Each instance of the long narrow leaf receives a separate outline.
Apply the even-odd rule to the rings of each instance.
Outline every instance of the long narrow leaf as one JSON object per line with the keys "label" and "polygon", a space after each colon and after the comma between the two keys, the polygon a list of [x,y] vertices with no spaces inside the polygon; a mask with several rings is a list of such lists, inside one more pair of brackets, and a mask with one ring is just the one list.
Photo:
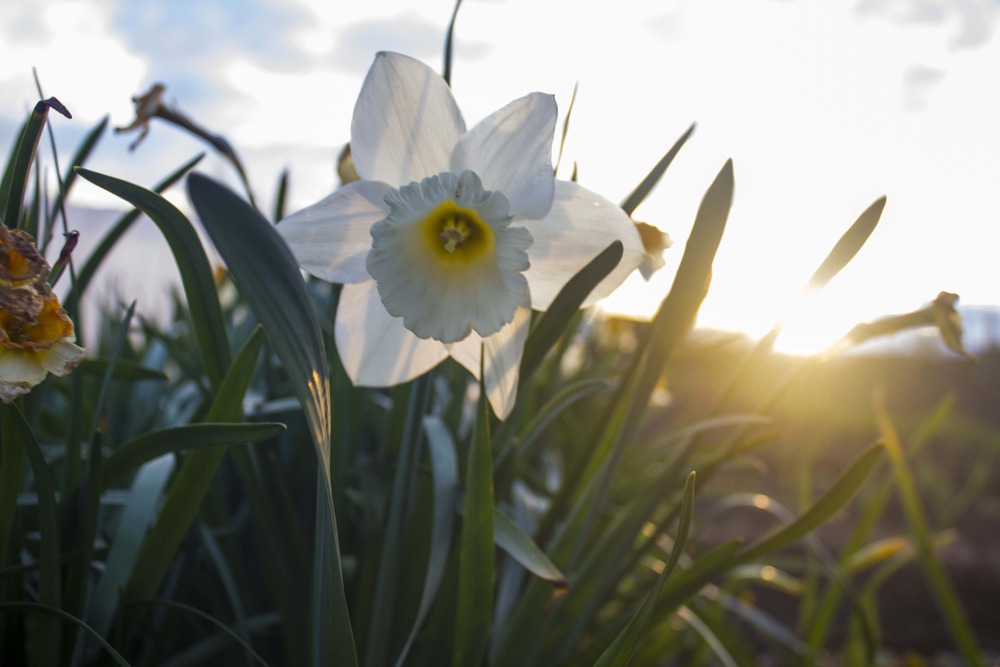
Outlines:
{"label": "long narrow leaf", "polygon": [[696,129],[693,123],[689,128],[675,143],[626,199],[620,207],[630,216],[641,203],[645,200],[655,187],[680,150]]}
{"label": "long narrow leaf", "polygon": [[673,571],[685,546],[693,514],[695,472],[691,472],[687,477],[680,516],[678,531],[670,556],[653,589],[647,596],[643,604],[632,619],[600,658],[597,667],[625,667],[630,661],[643,631],[647,624],[665,583]]}
{"label": "long narrow leaf", "polygon": [[494,512],[493,521],[496,545],[502,549],[535,576],[552,583],[559,589],[566,589],[569,584],[566,577],[533,540],[509,517],[497,507]]}
{"label": "long narrow leaf", "polygon": [[437,416],[428,415],[423,418],[424,432],[427,438],[431,464],[434,503],[430,551],[425,579],[417,614],[409,635],[395,663],[396,667],[402,667],[414,641],[437,593],[444,575],[451,544],[453,522],[458,494],[458,466],[454,442],[444,422]]}
{"label": "long narrow leaf", "polygon": [[90,156],[106,129],[109,121],[109,116],[105,115],[99,123],[89,131],[74,154],[62,180],[61,187],[49,212],[44,233],[44,238],[39,245],[44,249],[48,247],[55,225],[56,216],[60,214],[77,176],[75,167],[83,165]]}
{"label": "long narrow leaf", "polygon": [[[185,459],[182,467],[174,479],[157,519],[143,545],[126,589],[126,598],[151,598],[159,587],[180,544],[210,487],[212,480],[225,452],[225,448],[216,447],[192,451]],[[209,422],[236,421],[241,413],[242,400],[250,381],[263,341],[263,333],[258,329],[237,356],[223,380],[204,421]]]}
{"label": "long narrow leaf", "polygon": [[525,345],[520,368],[522,383],[535,371],[545,355],[562,335],[567,324],[593,289],[618,265],[623,255],[623,244],[619,241],[614,241],[567,282],[560,291],[550,306],[533,327]]}
{"label": "long narrow leaf", "polygon": [[80,619],[56,607],[39,603],[14,601],[16,602],[0,602],[0,611],[4,610],[23,609],[37,611],[53,615],[76,624],[92,635],[108,653],[115,662],[122,667],[130,667],[129,663],[97,632]]}
{"label": "long narrow leaf", "polygon": [[285,424],[272,422],[235,424],[200,423],[145,433],[130,440],[112,454],[105,463],[104,484],[110,486],[147,462],[169,453],[223,445],[255,443],[275,437],[285,430]]}
{"label": "long narrow leaf", "polygon": [[181,277],[204,368],[213,389],[218,387],[230,363],[230,350],[210,264],[196,232],[186,217],[169,202],[158,194],[122,180],[82,168],[77,168],[79,174],[96,185],[127,201],[146,214],[156,223],[170,246]]}
{"label": "long narrow leaf", "polygon": [[[12,424],[12,432],[19,441],[19,445],[26,453],[33,474],[38,505],[40,545],[39,550],[39,585],[38,602],[49,607],[61,608],[60,528],[55,493],[55,485],[51,472],[37,441],[28,424],[18,409],[12,405],[3,404],[2,409],[3,420]],[[59,664],[62,624],[58,618],[46,617],[35,629],[35,642],[39,664]]]}
{"label": "long narrow leaf", "polygon": [[[54,98],[38,101],[24,126],[13,163],[10,169],[10,181],[4,184],[6,188],[6,201],[1,202],[4,214],[2,218],[10,228],[19,226],[21,211],[32,164],[45,124],[50,109],[54,109],[67,117],[72,117],[64,106]],[[37,236],[37,229],[25,229],[31,236]]]}
{"label": "long narrow leaf", "polygon": [[188,179],[188,192],[205,228],[228,267],[240,292],[267,333],[270,344],[283,363],[303,407],[319,463],[320,490],[318,520],[330,522],[318,530],[314,563],[317,577],[314,625],[314,660],[321,664],[355,665],[357,657],[344,588],[330,471],[330,382],[324,342],[305,284],[292,254],[274,228],[249,204],[223,185],[200,174],[192,174]]}
{"label": "long narrow leaf", "polygon": [[841,237],[819,267],[814,273],[807,286],[807,291],[813,291],[820,290],[848,264],[862,247],[877,226],[886,203],[886,197],[882,196],[870,205]]}
{"label": "long narrow leaf", "polygon": [[459,563],[459,583],[453,664],[457,667],[480,667],[485,652],[492,619],[494,562],[494,516],[492,466],[489,431],[489,413],[485,391],[481,390],[475,430],[466,466],[462,528]]}
{"label": "long narrow leaf", "polygon": [[[65,303],[75,303],[86,290],[95,275],[116,243],[139,217],[141,211],[137,208],[122,216],[105,235],[91,253],[76,277],[76,281],[71,287]],[[158,194],[162,193],[182,178],[204,158],[204,154],[200,154],[170,174],[164,179],[153,187],[152,191]]]}

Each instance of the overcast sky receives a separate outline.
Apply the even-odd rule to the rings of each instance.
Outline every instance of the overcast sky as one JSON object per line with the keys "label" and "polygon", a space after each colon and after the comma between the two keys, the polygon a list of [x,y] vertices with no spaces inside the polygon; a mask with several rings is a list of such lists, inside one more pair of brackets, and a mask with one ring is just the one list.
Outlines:
{"label": "overcast sky", "polygon": [[[1000,14],[999,0],[858,0],[847,3],[759,0],[620,0],[604,3],[533,0],[466,0],[458,17],[453,89],[469,125],[518,96],[537,90],[554,93],[564,114],[575,83],[580,85],[561,175],[567,178],[575,161],[583,185],[619,202],[692,122],[698,129],[636,218],[655,224],[676,239],[665,269],[647,286],[637,279],[618,302],[620,308],[651,311],[667,289],[702,194],[727,158],[735,160],[736,197],[701,324],[763,332],[784,312],[845,228],[879,195],[889,196],[881,225],[860,255],[812,306],[800,336],[833,338],[861,320],[916,308],[943,290],[958,292],[966,304],[1000,304],[1000,131],[1000,51],[995,33]],[[36,98],[30,70],[36,66],[46,94],[58,97],[74,114],[73,121],[52,118],[66,160],[83,134],[106,113],[119,126],[132,119],[130,96],[162,81],[169,101],[209,128],[224,133],[245,159],[258,197],[268,207],[280,169],[291,169],[293,207],[317,201],[335,186],[334,159],[349,135],[349,120],[362,78],[378,50],[402,51],[440,69],[443,37],[452,9],[451,0],[335,2],[316,0],[67,0],[31,0],[0,3],[0,136],[6,145]],[[171,127],[160,125],[130,154],[131,136],[107,136],[91,167],[147,186],[204,148]],[[121,205],[83,183],[74,195],[78,205]],[[212,159],[203,170],[230,179],[225,163]],[[179,189],[173,199],[186,207]]]}

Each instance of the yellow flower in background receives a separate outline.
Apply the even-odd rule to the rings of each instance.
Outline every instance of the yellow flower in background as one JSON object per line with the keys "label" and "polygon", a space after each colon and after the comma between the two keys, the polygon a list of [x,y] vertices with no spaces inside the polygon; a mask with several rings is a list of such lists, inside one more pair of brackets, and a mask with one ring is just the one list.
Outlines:
{"label": "yellow flower in background", "polygon": [[447,83],[425,64],[400,54],[380,53],[369,71],[355,107],[350,142],[354,166],[361,180],[350,182],[326,198],[282,221],[278,228],[302,268],[321,279],[343,284],[335,327],[336,345],[350,379],[359,386],[389,386],[415,379],[451,355],[478,379],[482,362],[486,392],[495,413],[504,419],[513,407],[519,367],[532,310],[545,310],[567,281],[617,238],[625,245],[622,262],[591,294],[584,306],[610,294],[646,257],[641,239],[629,217],[618,206],[575,183],[555,180],[551,154],[557,111],[553,96],[535,92],[512,102],[468,130]]}
{"label": "yellow flower in background", "polygon": [[27,393],[44,379],[48,373],[60,376],[65,375],[78,366],[85,356],[85,351],[74,344],[75,339],[73,323],[63,309],[48,282],[50,267],[38,251],[31,236],[19,230],[10,230],[0,222],[0,400],[7,402]]}

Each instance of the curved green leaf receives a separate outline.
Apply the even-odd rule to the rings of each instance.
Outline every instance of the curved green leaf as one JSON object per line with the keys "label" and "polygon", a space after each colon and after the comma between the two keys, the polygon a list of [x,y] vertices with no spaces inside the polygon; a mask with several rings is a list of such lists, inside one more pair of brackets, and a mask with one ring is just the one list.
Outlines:
{"label": "curved green leaf", "polygon": [[882,196],[870,205],[841,237],[819,267],[814,273],[807,285],[807,291],[819,291],[848,264],[862,247],[877,226],[886,203],[886,197]]}
{"label": "curved green leaf", "polygon": [[660,160],[622,204],[621,208],[630,216],[641,203],[645,200],[655,187],[682,147],[694,132],[696,124],[692,124],[689,128],[675,143],[671,148]]}
{"label": "curved green leaf", "polygon": [[[33,474],[38,502],[38,513],[40,544],[39,549],[39,583],[38,600],[41,604],[56,608],[61,607],[61,594],[60,529],[53,477],[36,438],[19,410],[11,404],[2,404],[2,420],[11,423],[11,431],[26,454]],[[39,664],[58,664],[61,644],[61,624],[58,619],[47,618],[35,628],[34,638],[38,651]]]}
{"label": "curved green leaf", "polygon": [[145,463],[165,454],[180,451],[234,444],[251,444],[275,437],[285,430],[285,425],[277,422],[256,423],[200,423],[145,433],[130,440],[107,459],[104,472],[104,484],[110,486]]}
{"label": "curved green leaf", "polygon": [[[104,236],[100,242],[90,254],[87,260],[77,274],[75,282],[71,286],[64,303],[70,304],[75,303],[86,290],[97,271],[117,242],[140,216],[141,211],[137,208],[122,216]],[[170,187],[183,177],[204,158],[204,154],[199,154],[169,175],[163,180],[154,186],[153,192],[160,194]]]}
{"label": "curved green leaf", "polygon": [[316,551],[313,564],[316,572],[313,660],[320,664],[355,665],[357,657],[343,582],[330,470],[330,392],[329,371],[322,334],[300,271],[290,250],[275,229],[248,203],[223,185],[201,174],[192,174],[188,179],[189,195],[207,232],[227,265],[240,292],[267,333],[272,348],[282,361],[303,407],[318,460],[319,486]]}
{"label": "curved green leaf", "polygon": [[597,663],[597,667],[625,667],[630,661],[643,631],[647,624],[666,581],[673,571],[685,546],[693,514],[695,472],[688,474],[685,486],[677,535],[668,560],[656,583],[633,618],[608,648]]}
{"label": "curved green leaf", "polygon": [[180,211],[160,195],[128,182],[82,168],[77,168],[79,174],[96,185],[127,201],[150,217],[158,226],[170,246],[181,277],[204,368],[213,389],[217,389],[230,363],[230,349],[211,267],[194,227]]}
{"label": "curved green leaf", "polygon": [[556,588],[563,589],[568,587],[569,583],[566,577],[524,530],[498,508],[495,508],[493,519],[495,543],[525,568],[537,577],[555,584]]}
{"label": "curved green leaf", "polygon": [[[143,543],[126,590],[126,598],[147,598],[155,594],[180,544],[210,487],[212,480],[225,452],[223,446],[194,450],[188,455],[173,481],[154,525]],[[263,341],[263,332],[257,329],[234,360],[222,382],[204,421],[210,422],[235,421],[240,417],[242,401],[254,371]]]}
{"label": "curved green leaf", "polygon": [[80,619],[56,607],[49,605],[37,603],[16,601],[14,602],[0,602],[0,610],[27,609],[52,614],[67,621],[73,622],[93,636],[116,662],[120,667],[130,667],[129,663],[96,631]]}
{"label": "curved green leaf", "polygon": [[[55,98],[38,101],[23,128],[14,157],[5,174],[0,193],[6,199],[0,200],[4,214],[2,218],[9,228],[19,227],[24,197],[30,175],[31,167],[45,124],[50,109],[54,109],[68,118],[72,116],[64,106]],[[24,231],[37,238],[37,229],[28,228]]]}
{"label": "curved green leaf", "polygon": [[618,265],[623,255],[623,244],[619,241],[614,241],[567,282],[560,291],[550,306],[534,325],[526,341],[520,367],[521,386],[526,386],[526,381],[537,368],[546,354],[562,335],[567,324],[593,289]]}
{"label": "curved green leaf", "polygon": [[457,614],[455,630],[455,643],[452,664],[458,667],[477,667],[482,664],[491,627],[493,599],[494,555],[494,507],[491,453],[489,431],[489,412],[485,390],[481,389],[475,430],[466,465],[462,528],[459,557]]}

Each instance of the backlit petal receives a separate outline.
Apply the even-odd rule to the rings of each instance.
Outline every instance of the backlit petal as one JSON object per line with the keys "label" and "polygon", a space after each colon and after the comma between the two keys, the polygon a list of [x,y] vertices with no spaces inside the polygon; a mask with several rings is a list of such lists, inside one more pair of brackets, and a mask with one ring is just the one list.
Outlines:
{"label": "backlit petal", "polygon": [[352,151],[356,171],[363,179],[382,181],[395,187],[449,170],[450,157],[455,145],[466,129],[449,87],[437,73],[417,60],[397,54],[383,52],[378,54],[365,80],[356,105],[351,127]]}
{"label": "backlit petal", "polygon": [[500,331],[484,340],[485,365],[484,370],[487,395],[491,405],[498,418],[502,420],[507,418],[514,406],[517,392],[519,378],[519,368],[531,321],[531,308],[526,301],[518,310],[513,320]]}
{"label": "backlit petal", "polygon": [[382,198],[391,186],[375,181],[357,181],[346,185],[315,204],[293,214],[278,223],[277,229],[287,243],[300,267],[313,275],[333,283],[354,283],[369,279],[364,262],[372,241],[370,231],[373,224],[387,216],[387,208]]}
{"label": "backlit petal", "polygon": [[47,373],[40,363],[34,351],[14,350],[3,348],[0,352],[0,400],[7,402],[27,393],[44,379]]}
{"label": "backlit petal", "polygon": [[481,358],[485,351],[485,385],[488,399],[493,410],[499,419],[507,419],[515,403],[519,378],[519,368],[531,321],[531,310],[526,299],[516,312],[513,320],[497,333],[484,339],[473,332],[468,338],[448,347],[450,355],[479,380]]}
{"label": "backlit petal", "polygon": [[86,351],[75,344],[68,338],[56,342],[51,349],[37,351],[39,364],[47,371],[57,376],[63,376],[75,369],[83,360],[86,355]]}
{"label": "backlit petal", "polygon": [[373,281],[344,286],[341,292],[335,326],[336,343],[344,368],[355,386],[383,387],[406,382],[427,372],[449,355],[445,346],[435,340],[422,340],[406,329],[400,319],[391,317],[382,305]]}
{"label": "backlit petal", "polygon": [[645,255],[642,243],[633,223],[621,208],[600,196],[572,182],[556,181],[555,196],[551,210],[545,218],[539,221],[515,220],[515,224],[523,224],[531,233],[534,241],[530,251],[531,266],[525,274],[529,283],[533,308],[545,311],[566,282],[616,239],[623,241],[624,253],[621,262],[592,292],[583,305],[588,306],[611,293],[642,261]]}
{"label": "backlit petal", "polygon": [[533,93],[512,102],[480,122],[459,140],[452,158],[452,171],[459,172],[468,169],[479,174],[486,189],[502,192],[509,201],[511,214],[516,217],[541,218],[548,212],[553,200],[554,180],[551,154],[557,111],[555,100],[550,94]]}

